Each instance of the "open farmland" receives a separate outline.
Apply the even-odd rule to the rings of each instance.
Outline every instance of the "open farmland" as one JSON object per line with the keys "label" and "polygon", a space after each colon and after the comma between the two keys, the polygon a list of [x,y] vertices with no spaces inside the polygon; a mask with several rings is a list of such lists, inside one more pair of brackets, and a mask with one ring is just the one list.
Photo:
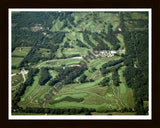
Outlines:
{"label": "open farmland", "polygon": [[20,65],[20,64],[24,58],[25,56],[26,58],[26,56],[29,52],[31,48],[32,47],[16,47],[16,48],[12,53],[12,66],[17,67],[21,66]]}
{"label": "open farmland", "polygon": [[27,12],[13,13],[13,24],[17,25],[12,27],[13,31],[12,68],[12,85],[15,89],[12,89],[12,111],[13,115],[40,115],[122,115],[145,115],[148,111],[148,98],[147,69],[148,63],[147,44],[147,20],[148,18],[147,13],[133,12],[65,12]]}
{"label": "open farmland", "polygon": [[12,57],[12,66],[14,66],[18,67],[22,61],[24,59],[21,57]]}
{"label": "open farmland", "polygon": [[15,47],[17,48],[13,51],[12,56],[25,57],[28,53],[30,51],[31,47]]}

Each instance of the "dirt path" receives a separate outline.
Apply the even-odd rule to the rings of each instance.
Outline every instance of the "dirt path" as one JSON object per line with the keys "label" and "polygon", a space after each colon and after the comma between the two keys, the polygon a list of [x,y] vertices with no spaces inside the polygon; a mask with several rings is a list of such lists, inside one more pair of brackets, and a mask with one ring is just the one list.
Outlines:
{"label": "dirt path", "polygon": [[28,72],[28,71],[23,69],[23,71],[22,69],[20,73],[17,73],[11,74],[11,78],[12,77],[18,74],[22,74],[24,81],[25,82],[26,81],[25,74],[29,73]]}
{"label": "dirt path", "polygon": [[[18,73],[18,74],[22,74],[24,81],[22,81],[25,82],[26,81],[25,74],[29,73],[28,72],[28,71],[23,69],[23,71],[22,69],[20,73]],[[19,82],[21,83],[19,83],[16,85],[12,87],[12,90],[18,89],[17,88],[22,82]],[[15,74],[11,74],[11,78],[12,77],[16,75],[17,75],[17,73],[13,73]]]}

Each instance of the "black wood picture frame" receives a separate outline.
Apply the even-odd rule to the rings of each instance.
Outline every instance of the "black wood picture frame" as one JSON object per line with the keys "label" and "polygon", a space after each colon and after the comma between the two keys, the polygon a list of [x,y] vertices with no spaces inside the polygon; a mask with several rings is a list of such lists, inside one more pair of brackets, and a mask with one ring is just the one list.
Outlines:
{"label": "black wood picture frame", "polygon": [[[160,39],[159,32],[160,24],[159,26],[160,20],[160,2],[157,0],[100,0],[44,0],[46,1],[40,0],[1,0],[0,17],[1,17],[0,21],[0,30],[1,28],[0,35],[0,54],[1,52],[0,61],[0,69],[1,73],[0,80],[1,81],[0,86],[0,121],[3,128],[22,128],[20,127],[27,128],[48,128],[57,127],[55,128],[71,127],[78,128],[85,127],[90,128],[88,127],[95,128],[104,127],[115,128],[119,127],[124,128],[132,127],[141,128],[156,128],[160,127],[160,97],[159,93],[160,89],[160,82],[158,81],[160,69],[159,66],[159,45]],[[152,10],[152,120],[57,120],[59,121],[53,120],[9,120],[8,117],[8,9],[10,8],[151,8]]]}

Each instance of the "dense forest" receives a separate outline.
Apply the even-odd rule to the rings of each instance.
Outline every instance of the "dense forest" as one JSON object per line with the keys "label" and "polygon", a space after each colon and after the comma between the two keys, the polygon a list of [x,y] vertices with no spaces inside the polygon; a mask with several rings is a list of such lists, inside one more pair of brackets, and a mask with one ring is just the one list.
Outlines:
{"label": "dense forest", "polygon": [[[144,101],[148,101],[148,86],[149,81],[148,76],[148,61],[149,63],[148,56],[148,29],[144,31],[135,31],[129,32],[123,23],[124,23],[124,19],[122,17],[121,21],[122,20],[121,24],[123,24],[123,32],[126,49],[126,53],[124,59],[125,57],[124,63],[127,67],[123,74],[126,80],[128,87],[131,87],[134,91],[134,96],[136,104],[135,105],[135,110],[139,116],[140,115],[147,114],[148,112],[148,108],[144,108]],[[128,13],[121,13],[121,15],[125,15]]]}
{"label": "dense forest", "polygon": [[40,85],[44,85],[51,79],[51,75],[49,73],[48,68],[46,68],[42,67],[41,70],[39,82]]}
{"label": "dense forest", "polygon": [[56,109],[48,108],[37,108],[39,107],[35,108],[37,107],[31,108],[32,107],[28,107],[25,109],[21,109],[20,112],[25,113],[32,113],[47,114],[51,114],[55,115],[53,114],[58,115],[56,114],[61,115],[71,115],[80,114],[87,115],[91,115],[91,112],[95,112],[97,110],[93,109],[90,109],[82,107],[83,108],[79,108],[75,109],[77,108],[66,109],[62,109],[54,108]]}
{"label": "dense forest", "polygon": [[[102,68],[101,66],[100,70],[102,74],[103,75],[104,75],[110,72],[117,72],[120,67],[122,67],[122,64],[121,64],[124,60],[124,58],[122,58],[122,59],[110,61],[102,65]],[[114,66],[114,67],[113,68],[113,66]]]}
{"label": "dense forest", "polygon": [[74,81],[73,80],[77,77],[81,75],[87,68],[81,67],[67,67],[64,69],[62,68],[54,69],[59,72],[59,75],[56,76],[56,78],[52,79],[49,84],[50,86],[54,86],[56,83],[61,82],[63,85],[73,83]]}

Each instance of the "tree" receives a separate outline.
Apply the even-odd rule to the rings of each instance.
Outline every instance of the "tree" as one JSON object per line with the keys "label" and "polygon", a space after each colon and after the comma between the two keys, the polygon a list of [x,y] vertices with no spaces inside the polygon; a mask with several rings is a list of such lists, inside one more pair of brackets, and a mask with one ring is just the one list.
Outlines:
{"label": "tree", "polygon": [[80,78],[79,81],[79,82],[84,83],[85,83],[87,76],[83,74]]}
{"label": "tree", "polygon": [[119,77],[120,77],[117,71],[114,71],[112,75],[113,85],[118,86],[119,86],[120,81]]}
{"label": "tree", "polygon": [[51,76],[48,71],[48,68],[46,68],[42,67],[41,70],[41,74],[39,75],[41,75],[39,80],[39,84],[42,85],[46,84],[49,80],[50,80]]}
{"label": "tree", "polygon": [[108,33],[109,35],[112,34],[113,31],[112,28],[113,27],[110,22],[108,25]]}
{"label": "tree", "polygon": [[110,79],[107,77],[105,77],[99,84],[99,85],[106,86],[109,84]]}

